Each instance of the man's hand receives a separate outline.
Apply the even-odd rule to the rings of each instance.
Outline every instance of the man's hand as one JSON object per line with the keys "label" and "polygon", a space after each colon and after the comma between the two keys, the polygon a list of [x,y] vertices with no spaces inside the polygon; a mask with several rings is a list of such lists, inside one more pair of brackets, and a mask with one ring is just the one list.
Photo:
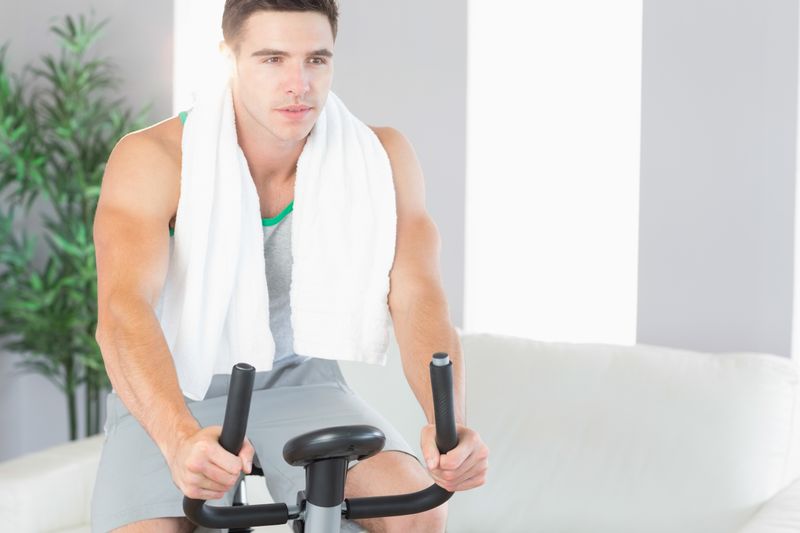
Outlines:
{"label": "man's hand", "polygon": [[421,449],[428,465],[429,471],[435,482],[443,488],[451,492],[467,490],[483,485],[487,475],[489,449],[481,439],[478,433],[460,424],[456,424],[457,433],[459,442],[457,446],[444,455],[439,453],[435,440],[435,424],[429,424],[423,427],[421,434]]}
{"label": "man's hand", "polygon": [[254,449],[246,437],[238,457],[226,451],[219,443],[222,426],[210,426],[199,430],[189,437],[179,441],[172,456],[172,460],[168,462],[173,481],[185,496],[195,499],[210,500],[222,498],[226,492],[232,488],[239,478],[240,472],[251,473]]}

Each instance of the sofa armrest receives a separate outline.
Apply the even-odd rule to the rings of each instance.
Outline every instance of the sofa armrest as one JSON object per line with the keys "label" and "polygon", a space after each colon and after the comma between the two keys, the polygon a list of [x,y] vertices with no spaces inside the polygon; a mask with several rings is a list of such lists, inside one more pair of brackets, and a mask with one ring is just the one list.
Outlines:
{"label": "sofa armrest", "polygon": [[56,446],[0,463],[0,522],[4,531],[48,531],[89,524],[91,497],[104,438],[102,434]]}
{"label": "sofa armrest", "polygon": [[798,478],[762,505],[750,519],[737,533],[800,533],[800,478]]}

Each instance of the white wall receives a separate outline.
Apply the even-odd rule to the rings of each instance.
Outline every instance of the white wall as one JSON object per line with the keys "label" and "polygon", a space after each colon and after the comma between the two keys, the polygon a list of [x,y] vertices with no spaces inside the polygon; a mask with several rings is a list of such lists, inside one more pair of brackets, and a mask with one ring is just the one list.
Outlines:
{"label": "white wall", "polygon": [[636,335],[638,192],[640,170],[642,1],[602,2],[591,0],[532,1],[521,3],[516,0],[471,0],[469,18],[467,180],[466,193],[465,330],[520,336],[545,341],[590,342],[634,344]]}
{"label": "white wall", "polygon": [[639,252],[638,342],[712,351],[754,350],[789,356],[791,346],[794,226],[795,138],[797,95],[798,6],[796,1],[765,0],[645,0],[644,8],[642,131]]}

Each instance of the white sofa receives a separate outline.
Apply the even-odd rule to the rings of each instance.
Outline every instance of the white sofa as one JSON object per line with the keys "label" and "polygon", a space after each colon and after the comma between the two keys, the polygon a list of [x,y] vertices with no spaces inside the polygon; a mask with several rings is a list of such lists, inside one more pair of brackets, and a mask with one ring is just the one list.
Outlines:
{"label": "white sofa", "polygon": [[[522,338],[460,332],[467,365],[467,422],[479,432],[491,450],[487,483],[478,489],[456,493],[450,501],[449,533],[501,531],[532,533],[800,533],[800,371],[796,362],[769,354],[741,353],[711,354],[644,345],[624,346],[539,342]],[[94,437],[0,464],[0,531],[77,533],[88,530],[88,506],[102,437]],[[424,416],[403,376],[398,351],[393,341],[388,368],[341,362],[350,385],[394,423],[416,449]],[[251,501],[265,501],[266,492],[254,496],[250,477]],[[285,526],[263,528],[267,531],[289,531]]]}

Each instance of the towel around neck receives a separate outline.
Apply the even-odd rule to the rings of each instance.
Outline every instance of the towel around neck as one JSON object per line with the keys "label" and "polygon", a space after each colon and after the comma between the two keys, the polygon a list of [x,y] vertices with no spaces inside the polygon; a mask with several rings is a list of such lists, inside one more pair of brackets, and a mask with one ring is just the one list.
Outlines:
{"label": "towel around neck", "polygon": [[[272,369],[275,348],[269,327],[268,287],[265,272],[259,198],[244,155],[237,141],[231,89],[228,83],[208,87],[199,96],[183,129],[181,187],[174,238],[166,280],[156,311],[175,364],[181,390],[186,397],[196,400],[203,399],[214,374],[229,374],[234,363],[247,362],[260,371]],[[385,365],[391,319],[388,308],[389,276],[394,259],[396,230],[395,193],[389,157],[374,132],[348,110],[341,100],[331,91],[298,159],[295,186],[292,233],[292,275],[290,302],[295,352],[300,355]]]}

